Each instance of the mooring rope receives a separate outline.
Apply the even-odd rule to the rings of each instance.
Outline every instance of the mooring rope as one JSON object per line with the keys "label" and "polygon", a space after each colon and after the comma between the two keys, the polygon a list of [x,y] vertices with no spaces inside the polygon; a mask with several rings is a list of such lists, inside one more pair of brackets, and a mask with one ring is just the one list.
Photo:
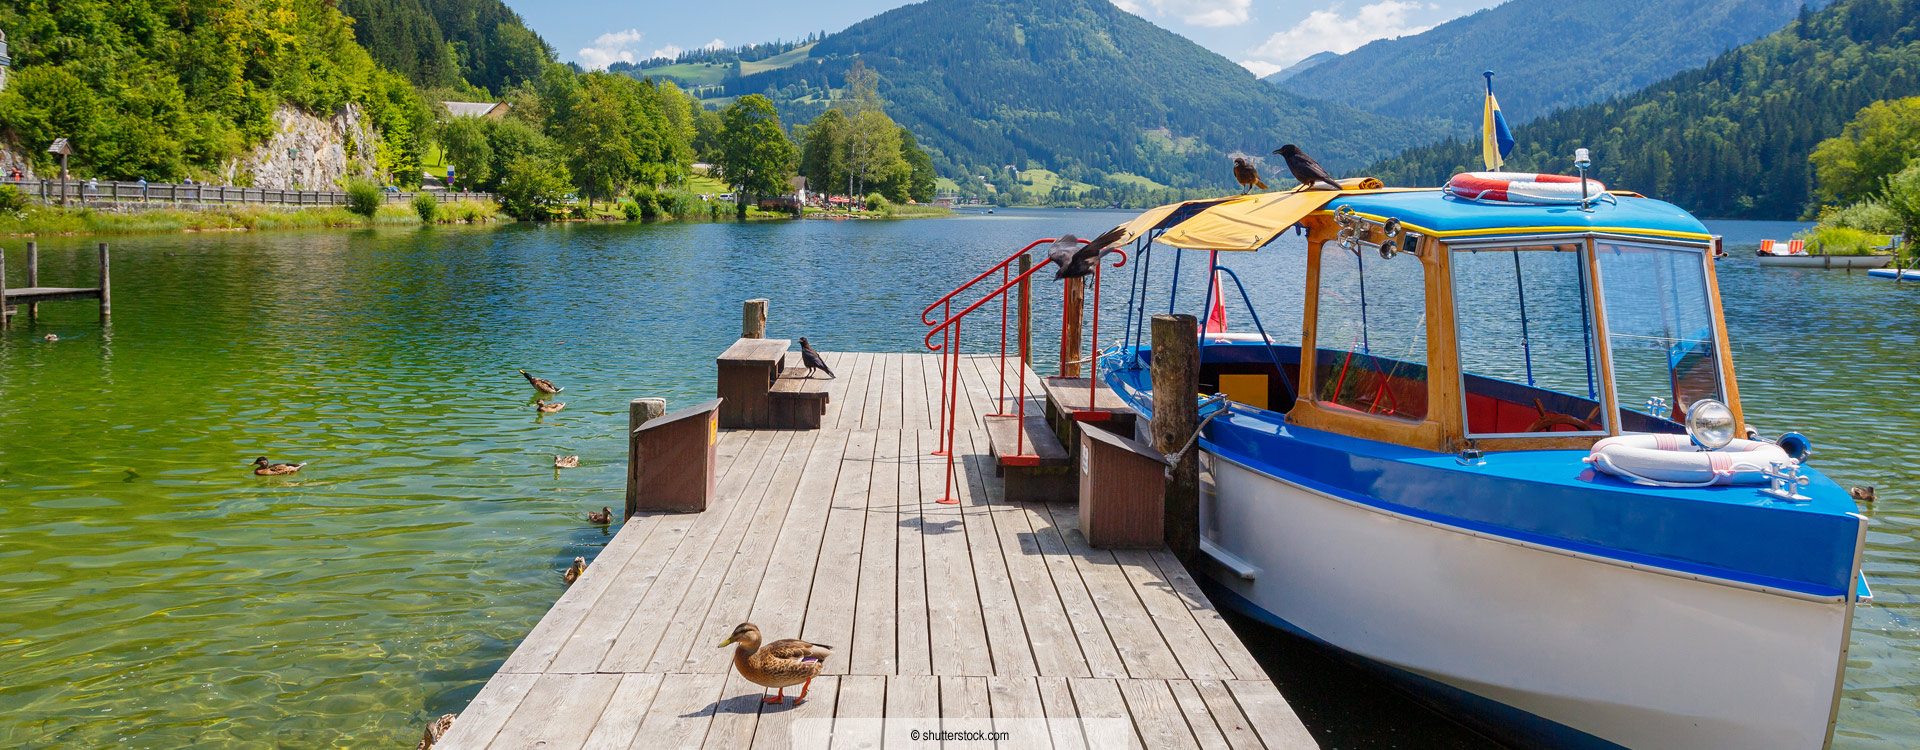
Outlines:
{"label": "mooring rope", "polygon": [[1209,405],[1220,404],[1220,408],[1201,419],[1193,432],[1176,453],[1163,455],[1168,464],[1165,475],[1170,482],[1173,478],[1173,470],[1183,459],[1185,453],[1195,445],[1199,436],[1213,419],[1229,411],[1231,402],[1227,400],[1226,394],[1214,394],[1200,403],[1200,409],[1205,410]]}

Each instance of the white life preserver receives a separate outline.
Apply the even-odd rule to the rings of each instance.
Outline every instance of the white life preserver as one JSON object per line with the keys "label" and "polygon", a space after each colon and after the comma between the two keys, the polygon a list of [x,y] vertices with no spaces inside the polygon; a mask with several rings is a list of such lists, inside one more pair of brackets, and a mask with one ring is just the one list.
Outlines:
{"label": "white life preserver", "polygon": [[1688,435],[1659,433],[1615,436],[1599,440],[1583,460],[1602,472],[1646,484],[1690,487],[1735,484],[1758,484],[1768,482],[1767,470],[1796,463],[1780,446],[1770,442],[1736,439],[1719,450],[1706,450],[1693,443]]}
{"label": "white life preserver", "polygon": [[[1468,172],[1454,175],[1444,189],[1447,194],[1468,200],[1548,205],[1561,204],[1579,204],[1583,198],[1582,177],[1531,173],[1501,172]],[[1590,200],[1606,194],[1606,187],[1597,180],[1586,179],[1584,197]]]}

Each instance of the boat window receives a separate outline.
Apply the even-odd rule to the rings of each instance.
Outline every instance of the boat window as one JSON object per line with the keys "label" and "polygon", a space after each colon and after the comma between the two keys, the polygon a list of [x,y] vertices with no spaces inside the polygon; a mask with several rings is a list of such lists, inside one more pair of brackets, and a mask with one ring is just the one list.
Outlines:
{"label": "boat window", "polygon": [[1698,247],[1646,245],[1601,239],[1594,244],[1606,317],[1607,336],[1622,427],[1626,431],[1673,431],[1673,426],[1649,420],[1647,416],[1679,422],[1690,404],[1704,398],[1725,399],[1718,369],[1719,345],[1705,268],[1706,252]]}
{"label": "boat window", "polygon": [[1402,254],[1386,260],[1370,250],[1355,253],[1330,242],[1322,248],[1316,319],[1315,398],[1321,403],[1385,417],[1417,421],[1427,414],[1427,348],[1423,265],[1418,257]]}
{"label": "boat window", "polygon": [[1464,406],[1469,436],[1605,432],[1606,420],[1602,412],[1600,357],[1594,332],[1583,241],[1563,244],[1452,250],[1451,260],[1460,367],[1464,375]]}

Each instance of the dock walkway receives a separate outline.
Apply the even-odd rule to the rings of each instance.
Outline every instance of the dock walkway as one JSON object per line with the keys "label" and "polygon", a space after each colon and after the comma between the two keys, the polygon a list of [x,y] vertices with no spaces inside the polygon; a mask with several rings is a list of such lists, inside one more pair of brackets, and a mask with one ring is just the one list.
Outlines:
{"label": "dock walkway", "polygon": [[[724,430],[719,437],[718,499],[702,514],[641,514],[629,520],[472,701],[437,748],[636,748],[937,747],[937,741],[900,741],[910,729],[1007,731],[997,747],[1106,749],[1116,725],[1134,748],[1305,748],[1315,744],[1283,698],[1177,560],[1166,551],[1089,549],[1071,504],[1009,504],[995,476],[980,418],[996,411],[996,360],[965,359],[956,436],[959,505],[940,505],[945,459],[928,454],[938,446],[939,358],[922,354],[826,353],[835,373],[821,430]],[[761,688],[740,678],[720,644],[741,621],[753,621],[770,639],[797,637],[837,647],[805,702],[763,705]],[[946,747],[995,747],[991,741],[948,741]]]}

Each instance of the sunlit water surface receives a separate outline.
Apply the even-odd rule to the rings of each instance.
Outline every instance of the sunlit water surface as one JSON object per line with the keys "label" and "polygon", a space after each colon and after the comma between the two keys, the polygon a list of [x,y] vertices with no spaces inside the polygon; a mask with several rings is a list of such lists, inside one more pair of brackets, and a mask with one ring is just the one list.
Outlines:
{"label": "sunlit water surface", "polygon": [[[569,226],[216,234],[113,238],[114,317],[102,327],[90,303],[47,304],[41,320],[0,336],[0,747],[393,747],[410,745],[428,717],[461,709],[562,591],[559,573],[574,555],[593,556],[610,536],[583,513],[621,504],[627,401],[648,395],[683,404],[712,393],[713,358],[738,332],[740,299],[771,298],[774,336],[809,336],[824,350],[914,351],[919,345],[918,307],[1031,239],[1071,231],[1088,237],[1126,217],[1112,212],[1004,211],[945,220]],[[1920,745],[1920,535],[1913,494],[1920,481],[1906,445],[1920,425],[1909,397],[1920,383],[1920,287],[1827,270],[1758,269],[1742,245],[1789,234],[1794,224],[1720,223],[1737,256],[1718,265],[1747,416],[1767,430],[1800,429],[1815,440],[1818,465],[1844,483],[1879,487],[1865,564],[1879,600],[1857,610],[1837,747]],[[1339,747],[1477,746],[1483,743],[1359,674],[1275,633],[1241,626],[1323,743]],[[1247,282],[1269,331],[1298,331],[1300,239],[1288,236],[1264,253],[1225,258]],[[42,241],[42,283],[78,283],[94,276],[92,239]],[[520,367],[561,382],[565,411],[537,416]],[[257,456],[314,463],[292,478],[255,478],[245,464]],[[1109,271],[1106,320],[1122,318],[1131,267]],[[1181,279],[1182,311],[1198,313],[1203,275],[1190,253]],[[8,280],[23,283],[23,241],[7,240]],[[555,471],[550,453],[580,454],[581,468]],[[998,329],[983,323],[968,332],[979,352]],[[1170,252],[1153,260],[1157,287],[1167,282]],[[1037,342],[1058,327],[1040,313]]]}

